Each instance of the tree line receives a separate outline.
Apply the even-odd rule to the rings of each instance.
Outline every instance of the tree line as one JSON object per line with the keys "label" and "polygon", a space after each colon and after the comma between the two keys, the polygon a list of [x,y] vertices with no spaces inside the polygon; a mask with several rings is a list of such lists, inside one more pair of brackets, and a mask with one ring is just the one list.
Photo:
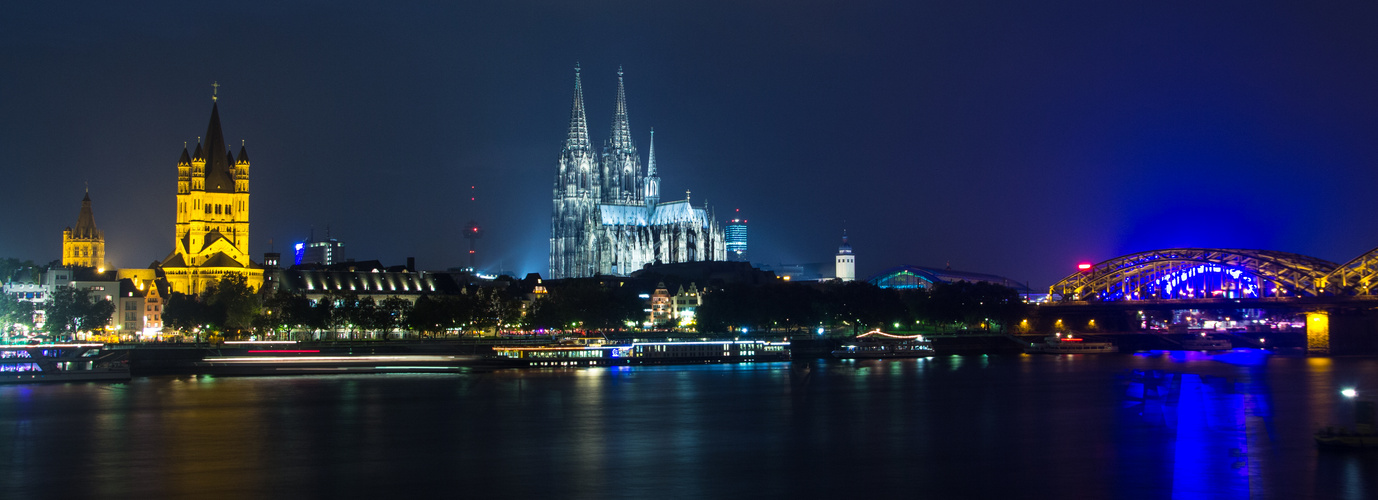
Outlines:
{"label": "tree line", "polygon": [[790,283],[777,283],[756,287],[735,285],[704,294],[697,320],[699,332],[717,332],[746,328],[748,332],[789,332],[823,327],[828,331],[848,331],[855,334],[875,328],[945,332],[967,330],[1006,331],[1025,317],[1028,311],[1023,299],[1014,289],[996,284],[963,282],[937,284],[930,289],[886,289],[864,282],[826,283],[815,286]]}
{"label": "tree line", "polygon": [[[415,298],[361,296],[349,291],[332,291],[313,301],[303,294],[285,292],[257,293],[240,275],[228,275],[195,296],[171,292],[164,303],[163,325],[200,341],[212,338],[281,338],[285,339],[432,338],[470,333],[603,331],[640,330],[648,317],[649,301],[640,296],[656,288],[649,283],[632,280],[612,281],[590,278],[546,282],[545,293],[533,293],[529,286],[506,276],[484,286],[469,286],[462,293],[425,295]],[[938,284],[928,289],[885,289],[863,282],[833,283],[791,283],[778,281],[761,285],[732,284],[703,287],[696,315],[696,332],[701,334],[748,333],[768,334],[807,331],[821,327],[830,332],[859,333],[873,328],[908,331],[1012,330],[1029,312],[1016,290],[995,284],[962,282]],[[76,332],[103,328],[115,310],[111,301],[95,300],[85,291],[62,286],[44,305],[47,318],[46,332],[62,339]],[[32,324],[32,307],[8,296],[0,304],[0,321],[6,326]]]}

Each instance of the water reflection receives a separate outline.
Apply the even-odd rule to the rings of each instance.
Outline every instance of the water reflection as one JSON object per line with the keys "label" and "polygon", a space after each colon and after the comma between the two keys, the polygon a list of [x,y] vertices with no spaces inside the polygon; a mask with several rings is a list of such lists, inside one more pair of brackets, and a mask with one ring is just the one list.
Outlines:
{"label": "water reflection", "polygon": [[[243,378],[143,377],[125,385],[81,384],[0,387],[0,489],[5,497],[265,497],[455,496],[587,498],[628,497],[853,497],[863,493],[877,496],[1129,498],[1373,498],[1377,472],[1372,454],[1318,454],[1309,435],[1320,424],[1337,419],[1338,385],[1378,386],[1378,360],[1271,357],[1258,364],[1222,362],[1219,356],[1153,354],[1140,356],[942,356],[924,359],[516,370],[485,373]],[[78,470],[91,481],[69,481],[61,470]]]}

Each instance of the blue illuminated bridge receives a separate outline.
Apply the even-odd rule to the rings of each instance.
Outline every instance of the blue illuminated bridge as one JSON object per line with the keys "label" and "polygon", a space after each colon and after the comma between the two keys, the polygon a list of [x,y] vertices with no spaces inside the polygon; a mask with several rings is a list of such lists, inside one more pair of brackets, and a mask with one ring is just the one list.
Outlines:
{"label": "blue illuminated bridge", "polygon": [[1049,289],[1050,299],[1055,302],[1174,301],[1192,301],[1202,299],[1249,299],[1354,298],[1362,300],[1373,297],[1378,285],[1378,249],[1374,249],[1343,264],[1298,254],[1264,250],[1193,248],[1179,248],[1150,251],[1121,256],[1092,265],[1059,281]]}
{"label": "blue illuminated bridge", "polygon": [[1148,251],[1121,256],[1083,268],[1050,286],[1048,301],[1039,305],[1040,323],[1055,322],[1056,328],[1096,328],[1124,331],[1144,331],[1154,324],[1164,328],[1201,326],[1204,319],[1233,321],[1231,327],[1262,329],[1248,331],[1274,331],[1282,324],[1301,326],[1294,321],[1305,321],[1307,349],[1314,353],[1378,354],[1378,248],[1341,264],[1300,254],[1263,250],[1196,248],[1177,248]]}

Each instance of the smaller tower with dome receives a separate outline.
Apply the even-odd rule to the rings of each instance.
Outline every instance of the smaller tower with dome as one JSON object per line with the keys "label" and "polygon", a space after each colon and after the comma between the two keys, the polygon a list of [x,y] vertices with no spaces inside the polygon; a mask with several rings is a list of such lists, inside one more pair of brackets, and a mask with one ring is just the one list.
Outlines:
{"label": "smaller tower with dome", "polygon": [[845,282],[855,281],[855,263],[853,250],[848,241],[848,237],[845,228],[843,231],[842,242],[838,250],[835,261],[835,273],[838,280]]}

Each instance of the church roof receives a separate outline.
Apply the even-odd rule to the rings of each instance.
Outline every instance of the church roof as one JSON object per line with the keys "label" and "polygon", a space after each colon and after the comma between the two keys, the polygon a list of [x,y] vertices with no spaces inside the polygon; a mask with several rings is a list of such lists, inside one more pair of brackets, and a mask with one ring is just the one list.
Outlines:
{"label": "church roof", "polygon": [[187,150],[185,146],[184,149],[178,161],[178,165],[190,165],[190,157]]}
{"label": "church roof", "polygon": [[72,229],[72,238],[79,239],[93,239],[100,238],[101,234],[95,225],[94,218],[91,208],[91,202],[88,191],[83,199],[76,225]]}
{"label": "church roof", "polygon": [[656,205],[653,213],[644,205],[599,204],[599,211],[603,225],[646,226],[667,225],[681,223],[688,223],[700,225],[706,228],[708,219],[704,210],[693,208],[688,200],[680,200]]}
{"label": "church roof", "polygon": [[[206,152],[205,189],[208,192],[234,193],[235,188],[234,178],[232,174],[233,159],[225,144],[218,111],[218,103],[214,103],[205,139]],[[226,152],[225,156],[219,155],[220,151]]]}
{"label": "church roof", "polygon": [[243,163],[248,164],[249,160],[247,155],[246,146],[242,145],[240,151],[237,156],[236,160],[236,164]]}
{"label": "church roof", "polygon": [[173,251],[169,256],[162,261],[159,267],[168,268],[180,268],[187,267],[185,262],[180,253]]}
{"label": "church roof", "polygon": [[599,210],[603,225],[640,226],[647,226],[649,220],[647,207],[643,205],[616,205],[604,204],[599,206]]}
{"label": "church roof", "polygon": [[652,225],[660,225],[689,222],[692,223],[701,223],[706,222],[706,217],[702,216],[702,209],[694,209],[688,200],[682,200],[658,204],[650,221]]}
{"label": "church roof", "polygon": [[196,251],[203,251],[211,246],[214,242],[224,239],[228,239],[217,229],[213,229],[205,235],[203,242],[202,248]]}
{"label": "church roof", "polygon": [[229,267],[240,268],[245,267],[223,252],[217,252],[210,258],[203,263],[200,267]]}

